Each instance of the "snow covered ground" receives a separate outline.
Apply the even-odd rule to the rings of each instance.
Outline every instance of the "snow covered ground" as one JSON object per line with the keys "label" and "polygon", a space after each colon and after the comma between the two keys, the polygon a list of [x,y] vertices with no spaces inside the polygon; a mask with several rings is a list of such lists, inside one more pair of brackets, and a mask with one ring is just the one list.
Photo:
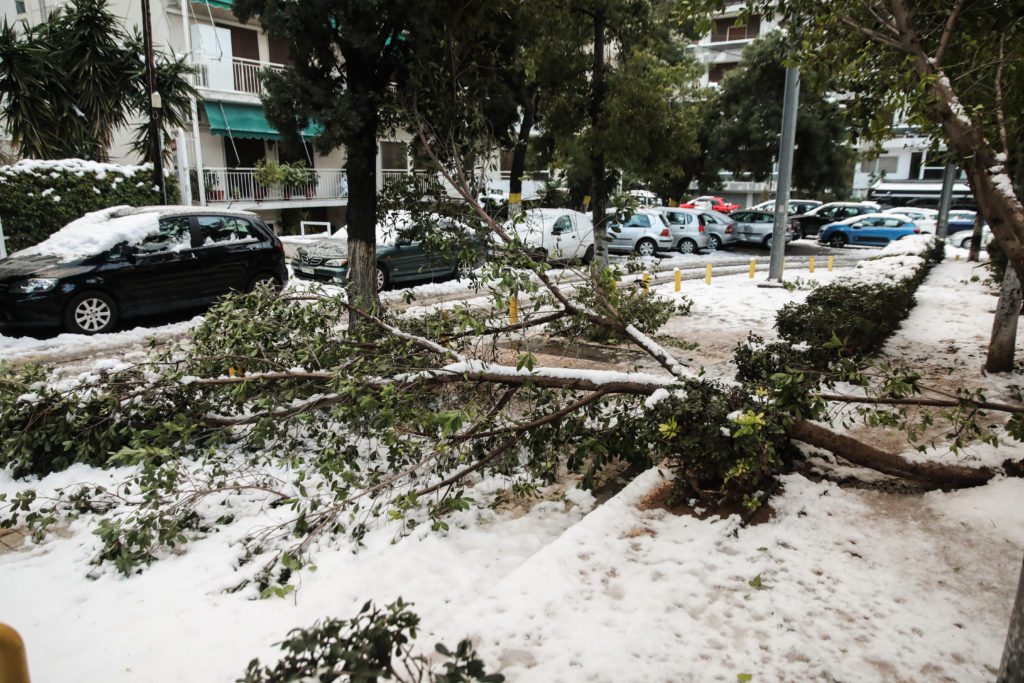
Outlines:
{"label": "snow covered ground", "polygon": [[[395,526],[372,530],[358,551],[345,538],[323,543],[314,556],[318,571],[302,571],[299,591],[285,599],[253,600],[250,592],[224,593],[240,579],[236,541],[270,512],[240,503],[237,521],[128,579],[88,564],[100,542],[80,519],[52,540],[0,553],[0,619],[22,632],[34,681],[231,681],[241,675],[249,659],[276,660],[274,645],[292,628],[311,625],[318,617],[352,617],[367,598],[387,603],[401,595],[422,616],[421,647],[472,636],[483,658],[513,681],[959,681],[990,680],[999,661],[1024,546],[1024,479],[1007,479],[962,492],[904,495],[846,488],[794,474],[785,477],[768,522],[741,528],[736,518],[699,520],[653,505],[666,481],[658,470],[649,470],[600,507],[581,490],[553,488],[524,511],[472,510],[455,514],[445,535],[422,529],[402,538]],[[919,305],[886,350],[935,357],[952,340],[949,381],[979,380],[997,394],[1018,379],[1014,376],[979,377],[977,353],[987,335],[994,298],[980,283],[970,281],[973,264],[949,261],[935,268],[918,293]],[[786,302],[803,300],[808,291],[761,288],[741,275],[684,283],[683,293],[695,300],[692,315],[672,320],[663,333],[699,342],[693,358],[699,361],[711,337],[744,338],[748,329],[770,335],[774,312]],[[19,482],[0,472],[0,494],[30,486],[41,491],[80,481],[106,481],[112,473],[80,466],[37,482]],[[787,276],[824,282],[837,277],[819,266],[815,274],[788,269]],[[1003,444],[999,457],[1023,457],[1024,448]],[[490,478],[476,485],[481,497],[501,484]],[[673,285],[656,287],[671,296]]]}

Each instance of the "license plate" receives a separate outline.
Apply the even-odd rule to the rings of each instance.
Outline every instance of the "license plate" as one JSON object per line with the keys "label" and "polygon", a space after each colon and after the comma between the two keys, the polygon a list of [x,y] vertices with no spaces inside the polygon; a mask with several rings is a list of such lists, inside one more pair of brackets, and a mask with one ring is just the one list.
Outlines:
{"label": "license plate", "polygon": [[296,266],[296,268],[299,272],[310,275],[314,274],[313,268],[302,266]]}

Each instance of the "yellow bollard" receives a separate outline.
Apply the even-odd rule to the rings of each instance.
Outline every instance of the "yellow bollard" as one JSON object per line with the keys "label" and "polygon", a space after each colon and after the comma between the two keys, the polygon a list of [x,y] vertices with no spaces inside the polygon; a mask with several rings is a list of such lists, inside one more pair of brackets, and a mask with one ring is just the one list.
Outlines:
{"label": "yellow bollard", "polygon": [[812,254],[809,259],[809,271],[810,273],[814,273],[815,267],[815,258]]}
{"label": "yellow bollard", "polygon": [[29,683],[29,676],[27,660],[24,642],[14,629],[4,624],[0,624],[0,681],[7,683]]}
{"label": "yellow bollard", "polygon": [[510,324],[518,324],[518,302],[516,296],[511,296],[509,302],[509,310]]}
{"label": "yellow bollard", "polygon": [[960,260],[960,255],[958,254],[955,255],[955,260],[958,261]]}
{"label": "yellow bollard", "polygon": [[751,258],[749,268],[749,279],[754,279],[756,270],[756,260],[753,258]]}
{"label": "yellow bollard", "polygon": [[785,267],[785,263],[784,259],[783,259],[780,266],[780,276],[783,272],[784,274]]}
{"label": "yellow bollard", "polygon": [[706,272],[705,281],[707,285],[711,285],[712,275],[712,264],[708,263],[706,266]]}
{"label": "yellow bollard", "polygon": [[828,259],[828,270],[830,273],[833,269],[834,261],[834,256],[829,256]]}
{"label": "yellow bollard", "polygon": [[642,276],[642,284],[644,291],[645,295],[649,295],[650,291],[650,273],[647,271],[643,271]]}
{"label": "yellow bollard", "polygon": [[675,267],[674,272],[675,292],[681,292],[681,270]]}

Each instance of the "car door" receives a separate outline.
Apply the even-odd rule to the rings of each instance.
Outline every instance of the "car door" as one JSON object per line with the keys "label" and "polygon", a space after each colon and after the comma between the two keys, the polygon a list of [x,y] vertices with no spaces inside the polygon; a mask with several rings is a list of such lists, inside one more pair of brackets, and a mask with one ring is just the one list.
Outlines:
{"label": "car door", "polygon": [[761,244],[769,237],[772,236],[774,228],[774,215],[766,212],[754,212],[751,217],[749,231],[749,241]]}
{"label": "car door", "polygon": [[251,265],[257,257],[256,253],[262,248],[260,235],[245,217],[219,215],[201,215],[194,218],[201,245],[195,250],[202,268],[202,296],[208,302],[233,290],[242,291],[248,283]]}
{"label": "car door", "polygon": [[848,232],[851,244],[866,245],[877,244],[878,237],[877,228],[883,219],[877,218],[865,218],[851,222]]}
{"label": "car door", "polygon": [[749,241],[752,228],[751,223],[753,219],[753,212],[747,211],[741,211],[730,214],[730,218],[734,220],[735,226],[734,230],[735,237],[741,241]]}
{"label": "car door", "polygon": [[121,303],[125,313],[154,313],[196,306],[202,302],[202,272],[200,263],[193,248],[194,236],[190,220],[187,216],[161,218],[159,232],[146,238],[139,243],[127,245],[125,267],[118,269],[116,277],[121,293]]}
{"label": "car door", "polygon": [[645,237],[651,237],[651,216],[644,214],[632,214],[623,225],[621,246],[623,250],[632,251],[639,240]]}
{"label": "car door", "polygon": [[570,259],[574,257],[579,242],[574,223],[570,215],[564,214],[556,218],[553,222],[550,229],[550,234],[551,252],[554,258],[561,259]]}

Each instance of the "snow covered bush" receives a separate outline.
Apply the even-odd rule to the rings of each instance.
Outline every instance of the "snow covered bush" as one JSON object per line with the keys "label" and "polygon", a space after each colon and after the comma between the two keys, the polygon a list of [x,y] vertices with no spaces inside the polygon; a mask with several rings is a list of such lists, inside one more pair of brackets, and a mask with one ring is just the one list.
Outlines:
{"label": "snow covered bush", "polygon": [[[0,214],[9,253],[37,244],[71,221],[89,212],[117,205],[145,206],[161,203],[151,165],[125,166],[74,159],[45,161],[23,160],[8,166],[0,166]],[[169,185],[169,191],[176,195],[176,187]]]}
{"label": "snow covered bush", "polygon": [[285,656],[273,666],[260,666],[259,660],[253,660],[239,683],[299,683],[303,681],[395,681],[403,683],[500,683],[506,679],[500,674],[488,674],[482,661],[478,659],[470,641],[462,640],[453,652],[439,642],[435,647],[435,660],[443,659],[443,665],[412,653],[420,618],[400,598],[382,609],[367,601],[356,617],[350,620],[328,619],[309,628],[293,630],[280,646]]}
{"label": "snow covered bush", "polygon": [[838,347],[847,355],[863,356],[876,351],[896,329],[914,306],[914,293],[926,275],[930,266],[942,259],[942,243],[928,234],[895,241],[877,256],[860,263],[851,275],[814,290],[802,304],[787,304],[777,314],[776,327],[780,337],[788,343],[806,345],[810,360],[819,365],[826,364]]}

